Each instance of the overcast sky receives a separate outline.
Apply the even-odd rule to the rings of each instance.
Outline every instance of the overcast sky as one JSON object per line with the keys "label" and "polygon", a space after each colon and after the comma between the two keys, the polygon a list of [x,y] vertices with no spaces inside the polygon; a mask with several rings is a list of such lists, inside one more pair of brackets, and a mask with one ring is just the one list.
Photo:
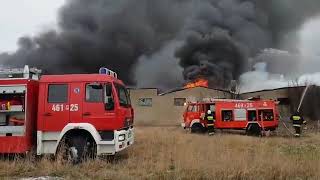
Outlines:
{"label": "overcast sky", "polygon": [[57,11],[61,6],[65,0],[2,0],[0,8],[0,52],[9,51],[14,51],[17,47],[16,43],[18,38],[24,35],[33,35],[45,29],[56,26]]}

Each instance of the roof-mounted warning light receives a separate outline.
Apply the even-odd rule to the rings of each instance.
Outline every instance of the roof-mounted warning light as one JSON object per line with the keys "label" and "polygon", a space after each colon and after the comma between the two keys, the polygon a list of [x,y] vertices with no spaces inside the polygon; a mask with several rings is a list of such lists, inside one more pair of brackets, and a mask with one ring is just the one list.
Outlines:
{"label": "roof-mounted warning light", "polygon": [[99,74],[104,74],[109,75],[116,78],[119,77],[116,75],[118,74],[113,71],[108,69],[108,68],[103,67],[99,69]]}

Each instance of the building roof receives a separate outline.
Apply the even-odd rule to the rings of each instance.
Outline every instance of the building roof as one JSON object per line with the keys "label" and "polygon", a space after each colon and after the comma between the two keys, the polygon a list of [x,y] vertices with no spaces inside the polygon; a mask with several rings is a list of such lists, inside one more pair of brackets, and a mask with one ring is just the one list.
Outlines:
{"label": "building roof", "polygon": [[180,87],[182,88],[177,88],[167,91],[163,93],[159,94],[159,96],[161,96],[172,93],[181,91],[190,89],[199,88],[203,88],[213,90],[225,92],[230,93],[232,92],[226,90],[214,88],[202,87],[194,87],[188,88]]}
{"label": "building roof", "polygon": [[300,88],[304,88],[307,86],[291,86],[289,87],[284,87],[272,89],[267,89],[255,91],[248,92],[242,93],[240,93],[240,95],[247,94],[256,93],[260,92],[273,91],[287,89]]}
{"label": "building roof", "polygon": [[[203,104],[207,104],[219,102],[258,102],[253,100],[247,99],[224,99],[218,98],[216,99],[214,98],[210,101],[203,100],[205,101],[190,102],[190,104],[199,104],[197,103]],[[272,100],[262,100],[265,101],[274,101]]]}
{"label": "building roof", "polygon": [[[160,96],[166,95],[172,93],[181,91],[189,89],[198,88],[203,88],[213,90],[229,93],[231,93],[231,94],[233,93],[227,90],[216,88],[198,87],[186,88],[182,87],[169,90],[165,92],[159,94],[159,89],[157,88],[140,88],[130,87],[127,89],[138,90],[142,89],[151,90],[157,90],[157,94]],[[239,94],[242,95],[254,93],[265,92],[270,91],[274,91],[286,89],[299,88],[304,88],[307,86],[293,86],[289,87],[284,87],[272,89],[267,89],[255,91],[248,92],[242,93]]]}

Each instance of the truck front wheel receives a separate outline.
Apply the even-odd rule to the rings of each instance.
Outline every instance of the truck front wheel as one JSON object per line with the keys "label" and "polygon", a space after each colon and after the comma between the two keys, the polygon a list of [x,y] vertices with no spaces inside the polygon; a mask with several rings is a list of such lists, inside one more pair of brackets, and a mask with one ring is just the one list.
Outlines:
{"label": "truck front wheel", "polygon": [[73,136],[69,138],[65,138],[64,143],[60,146],[59,151],[60,155],[61,154],[63,159],[74,164],[80,163],[84,160],[91,158],[95,158],[96,154],[96,145],[94,141],[90,137],[82,136],[78,136]]}
{"label": "truck front wheel", "polygon": [[246,133],[247,135],[256,136],[261,136],[262,134],[262,130],[260,126],[258,124],[254,123],[253,124],[249,124],[247,128],[246,129]]}
{"label": "truck front wheel", "polygon": [[199,123],[194,123],[191,128],[191,133],[204,133],[205,132],[205,128]]}

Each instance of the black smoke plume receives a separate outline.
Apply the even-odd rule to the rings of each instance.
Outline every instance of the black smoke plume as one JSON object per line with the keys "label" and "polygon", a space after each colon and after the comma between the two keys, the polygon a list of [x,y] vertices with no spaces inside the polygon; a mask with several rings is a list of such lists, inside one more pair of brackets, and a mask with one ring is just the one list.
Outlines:
{"label": "black smoke plume", "polygon": [[93,73],[98,71],[99,67],[105,66],[117,72],[122,80],[133,85],[132,72],[132,68],[140,55],[154,53],[166,40],[171,39],[181,25],[180,15],[175,12],[179,3],[168,0],[123,0],[119,1],[107,0],[68,0],[64,6],[60,9],[59,16],[59,30],[53,30],[45,32],[34,37],[21,37],[18,42],[18,50],[12,54],[4,53],[0,55],[0,59],[3,64],[7,66],[16,66],[20,67],[27,64],[41,68],[47,73]]}
{"label": "black smoke plume", "polygon": [[242,71],[242,69],[246,63],[243,54],[238,46],[230,37],[227,33],[223,32],[213,32],[213,33],[204,35],[196,34],[188,37],[184,46],[176,51],[176,55],[180,60],[180,65],[184,68],[183,75],[185,80],[190,81],[201,77],[210,80],[210,84],[214,85],[214,87],[226,87],[230,82],[232,80],[239,76]]}
{"label": "black smoke plume", "polygon": [[[16,66],[20,67],[26,64],[39,67],[47,73],[96,73],[99,67],[105,66],[118,72],[120,78],[131,85],[138,84],[145,86],[151,85],[166,88],[171,88],[178,82],[191,80],[199,76],[203,76],[213,82],[217,87],[225,87],[230,80],[238,78],[241,73],[247,70],[248,59],[254,56],[264,48],[281,48],[291,51],[296,50],[295,43],[291,41],[297,38],[294,32],[308,19],[317,15],[320,8],[320,0],[270,0],[266,1],[262,0],[160,0],[67,0],[65,5],[60,10],[58,16],[59,23],[58,30],[52,30],[44,32],[34,37],[21,37],[18,41],[18,48],[16,52],[0,54],[0,60],[4,66]],[[170,57],[175,63],[163,63],[160,57]],[[169,43],[175,41],[182,42],[182,46],[174,46]],[[177,48],[175,55],[166,53],[175,53],[165,46]],[[183,77],[176,77],[176,73],[181,71],[183,67]],[[171,72],[166,74],[165,78],[161,77],[169,68]],[[139,70],[138,77],[136,72],[137,68]],[[151,69],[156,67],[157,71]],[[155,74],[149,76],[150,72]]]}
{"label": "black smoke plume", "polygon": [[[299,1],[271,1],[237,0],[209,0],[201,2],[195,10],[194,16],[192,16],[184,30],[187,32],[185,44],[182,48],[177,50],[176,56],[180,61],[180,65],[185,68],[183,74],[185,80],[193,80],[199,77],[205,77],[216,87],[227,87],[232,79],[238,79],[239,75],[249,68],[248,59],[254,56],[263,49],[272,47],[283,48],[283,42],[290,37],[287,33],[296,29],[309,17],[315,15],[319,7],[315,8],[306,13],[301,7],[310,7],[318,2],[309,0],[305,5]],[[290,50],[294,49],[293,45],[284,47]],[[292,62],[293,67],[297,66],[297,62]],[[281,66],[277,68],[285,68],[285,66]],[[288,8],[293,6],[293,9]],[[300,9],[302,11],[295,11]]]}

